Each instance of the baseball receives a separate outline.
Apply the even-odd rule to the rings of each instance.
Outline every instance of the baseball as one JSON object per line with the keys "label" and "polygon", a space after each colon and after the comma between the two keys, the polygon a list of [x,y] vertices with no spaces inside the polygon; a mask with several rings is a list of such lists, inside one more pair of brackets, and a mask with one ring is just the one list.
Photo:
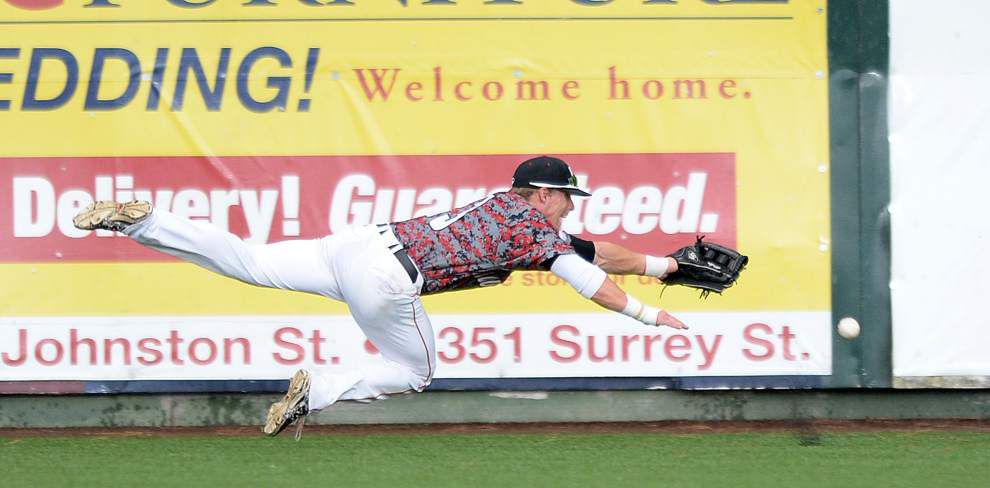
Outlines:
{"label": "baseball", "polygon": [[851,317],[844,317],[838,322],[837,329],[840,336],[846,339],[855,339],[860,333],[860,325],[857,320]]}

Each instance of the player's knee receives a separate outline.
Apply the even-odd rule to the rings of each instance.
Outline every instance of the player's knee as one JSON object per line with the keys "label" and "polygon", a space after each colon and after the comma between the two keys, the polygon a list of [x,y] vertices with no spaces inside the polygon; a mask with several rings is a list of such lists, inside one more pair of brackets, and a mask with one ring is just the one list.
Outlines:
{"label": "player's knee", "polygon": [[412,379],[410,386],[417,392],[421,392],[427,388],[430,384],[432,380],[432,376],[430,374],[426,373],[417,372]]}

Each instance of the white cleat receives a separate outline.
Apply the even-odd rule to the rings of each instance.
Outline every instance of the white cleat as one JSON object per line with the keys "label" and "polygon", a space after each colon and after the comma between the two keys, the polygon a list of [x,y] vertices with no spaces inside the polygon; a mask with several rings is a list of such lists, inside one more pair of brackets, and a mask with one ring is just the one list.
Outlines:
{"label": "white cleat", "polygon": [[121,232],[127,227],[144,219],[153,212],[150,202],[136,200],[125,203],[119,203],[112,201],[98,201],[89,205],[78,213],[73,219],[73,224],[78,228],[84,230],[91,230],[100,229]]}
{"label": "white cleat", "polygon": [[278,434],[294,421],[298,420],[297,428],[295,439],[299,440],[306,416],[309,412],[308,404],[311,381],[311,375],[305,370],[298,370],[289,382],[288,390],[282,400],[272,404],[269,409],[263,431],[266,435],[273,436]]}

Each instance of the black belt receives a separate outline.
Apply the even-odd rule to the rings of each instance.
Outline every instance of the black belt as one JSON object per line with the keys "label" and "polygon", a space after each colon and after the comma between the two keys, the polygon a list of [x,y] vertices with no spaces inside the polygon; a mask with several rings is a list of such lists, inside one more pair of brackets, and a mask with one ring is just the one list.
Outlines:
{"label": "black belt", "polygon": [[405,270],[414,285],[419,277],[419,272],[404,248],[402,248],[393,253],[393,254]]}
{"label": "black belt", "polygon": [[389,236],[386,240],[393,243],[389,249],[407,273],[412,283],[416,284],[419,277],[419,273],[417,268],[402,245],[398,241],[395,237],[390,225],[386,224],[378,224],[378,232],[384,236]]}

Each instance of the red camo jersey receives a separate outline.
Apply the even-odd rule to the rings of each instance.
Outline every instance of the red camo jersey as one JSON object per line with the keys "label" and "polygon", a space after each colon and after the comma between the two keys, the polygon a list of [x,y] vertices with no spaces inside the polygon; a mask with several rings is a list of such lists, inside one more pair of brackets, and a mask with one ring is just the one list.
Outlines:
{"label": "red camo jersey", "polygon": [[519,195],[507,193],[497,193],[486,198],[444,213],[416,218],[391,224],[393,231],[425,278],[421,294],[427,294],[501,284],[515,269],[537,270],[542,263],[559,255],[575,252],[574,248],[563,240],[544,215]]}

